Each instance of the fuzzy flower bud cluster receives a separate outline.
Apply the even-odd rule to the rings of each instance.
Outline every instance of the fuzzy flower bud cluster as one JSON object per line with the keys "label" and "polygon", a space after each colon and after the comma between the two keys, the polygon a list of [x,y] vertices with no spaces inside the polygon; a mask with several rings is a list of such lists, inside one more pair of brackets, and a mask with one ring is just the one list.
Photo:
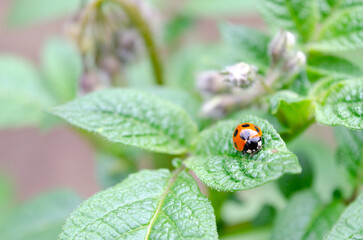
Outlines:
{"label": "fuzzy flower bud cluster", "polygon": [[200,73],[197,77],[196,88],[201,93],[204,98],[204,103],[201,110],[201,114],[203,117],[216,119],[221,118],[235,109],[238,108],[245,98],[245,94],[241,92],[252,85],[257,80],[257,67],[241,62],[227,67],[221,72],[215,71],[207,71]]}
{"label": "fuzzy flower bud cluster", "polygon": [[272,65],[276,66],[279,65],[281,66],[283,71],[289,75],[293,75],[297,73],[305,66],[306,62],[306,57],[304,53],[296,49],[296,39],[294,35],[290,32],[280,30],[276,35],[270,43],[268,48],[268,52],[271,59]]}
{"label": "fuzzy flower bud cluster", "polygon": [[253,82],[255,82],[257,74],[257,67],[243,62],[230,66],[227,66],[224,71],[220,72],[224,77],[225,81],[232,83],[235,86],[243,88],[247,88],[252,85]]}
{"label": "fuzzy flower bud cluster", "polygon": [[[126,10],[119,5],[111,2],[90,1],[86,7],[66,23],[65,28],[66,34],[73,39],[78,46],[84,62],[84,75],[81,88],[85,92],[92,91],[110,85],[114,83],[123,81],[124,66],[136,59],[144,49],[143,41],[138,29],[129,17],[129,13],[125,12]],[[145,1],[135,0],[128,0],[129,4],[134,8],[149,25],[151,32],[156,31],[159,27],[158,17],[150,6]]]}

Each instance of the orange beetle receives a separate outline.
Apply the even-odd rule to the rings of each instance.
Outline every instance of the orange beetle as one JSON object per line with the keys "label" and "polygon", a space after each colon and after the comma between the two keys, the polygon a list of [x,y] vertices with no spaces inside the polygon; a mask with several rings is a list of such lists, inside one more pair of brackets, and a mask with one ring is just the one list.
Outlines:
{"label": "orange beetle", "polygon": [[233,134],[233,140],[234,146],[237,150],[245,153],[249,153],[249,154],[258,152],[262,147],[262,133],[261,128],[251,123],[240,123],[236,128]]}

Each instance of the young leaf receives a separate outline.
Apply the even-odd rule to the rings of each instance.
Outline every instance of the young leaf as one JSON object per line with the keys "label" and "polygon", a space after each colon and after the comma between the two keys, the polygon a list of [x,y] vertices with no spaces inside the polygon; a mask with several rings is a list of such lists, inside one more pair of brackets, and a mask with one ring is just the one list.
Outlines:
{"label": "young leaf", "polygon": [[357,79],[353,80],[342,81],[337,83],[331,86],[329,90],[321,101],[321,103],[316,104],[316,121],[322,124],[332,126],[341,125],[353,129],[358,130],[363,129],[363,79]]}
{"label": "young leaf", "polygon": [[268,53],[268,46],[270,39],[268,35],[262,32],[255,29],[250,28],[237,25],[229,24],[223,24],[219,27],[223,38],[226,43],[225,45],[229,46],[233,55],[235,56],[235,61],[244,61],[255,64],[261,69],[266,70],[269,64]]}
{"label": "young leaf", "polygon": [[362,6],[347,8],[337,12],[328,19],[322,26],[320,40],[309,45],[311,50],[327,52],[345,51],[350,50],[363,49],[363,25]]}
{"label": "young leaf", "polygon": [[317,102],[322,102],[323,99],[326,95],[331,86],[342,80],[342,79],[330,77],[326,77],[316,82],[312,87],[309,92],[309,97],[314,99]]}
{"label": "young leaf", "polygon": [[294,31],[298,33],[302,36],[302,40],[307,41],[314,30],[314,29],[319,17],[319,7],[316,0],[263,0],[260,4],[262,14],[264,17],[266,22],[275,28],[283,28],[289,30]]}
{"label": "young leaf", "polygon": [[54,114],[61,117],[76,126],[91,132],[97,133],[105,137],[110,141],[138,147],[148,150],[165,153],[174,154],[178,154],[186,152],[197,132],[196,124],[192,121],[186,112],[177,106],[151,94],[140,91],[129,89],[113,89],[96,92],[56,108],[53,111]]}
{"label": "young leaf", "polygon": [[344,211],[342,215],[341,215],[336,223],[332,228],[330,232],[325,235],[324,240],[338,240],[359,239],[363,239],[363,230],[362,232],[363,226],[363,193],[361,193],[354,202],[349,205]]}
{"label": "young leaf", "polygon": [[323,77],[348,78],[357,77],[363,75],[363,74],[359,67],[349,61],[335,56],[314,54],[316,55],[311,55],[308,59],[307,72],[310,80],[314,81],[319,79]]}
{"label": "young leaf", "polygon": [[307,190],[306,191],[300,192],[294,195],[283,211],[277,216],[272,233],[271,240],[320,240],[330,228],[343,210],[343,204],[336,202],[324,207],[315,193],[311,191]]}
{"label": "young leaf", "polygon": [[307,97],[302,97],[293,92],[285,90],[286,91],[281,91],[274,95],[269,99],[270,103],[270,107],[271,113],[277,117],[282,124],[288,128],[290,132],[293,132],[303,128],[308,124],[314,119],[314,107],[313,103],[311,99]]}
{"label": "young leaf", "polygon": [[[270,181],[278,178],[286,173],[299,173],[301,169],[296,156],[286,148],[285,144],[270,124],[265,120],[252,116],[246,116],[237,121],[221,121],[216,125],[202,132],[196,146],[195,155],[189,158],[186,163],[205,184],[215,189],[223,191],[236,191],[254,188]],[[236,150],[233,146],[232,136],[236,126],[244,122],[250,122],[260,127],[262,131],[262,141],[263,149],[254,155],[242,154]]]}
{"label": "young leaf", "polygon": [[71,192],[62,190],[63,191],[54,191],[41,195],[19,207],[15,208],[0,224],[0,239],[32,240],[43,240],[56,239],[58,234],[61,232],[61,227],[69,214],[80,204],[81,200],[78,196]]}
{"label": "young leaf", "polygon": [[43,51],[42,59],[43,69],[45,80],[48,87],[56,99],[61,103],[66,102],[75,98],[77,91],[82,70],[82,65],[80,56],[78,53],[76,48],[69,42],[64,39],[58,38],[53,38],[47,42]]}
{"label": "young leaf", "polygon": [[216,225],[212,207],[208,199],[201,194],[195,181],[188,173],[178,170],[172,173],[165,169],[153,171],[145,170],[135,174],[130,175],[126,180],[115,186],[99,193],[84,202],[70,217],[65,224],[59,239],[96,239],[100,238],[109,239],[217,239]]}
{"label": "young leaf", "polygon": [[8,14],[7,19],[10,24],[17,26],[23,26],[34,23],[47,20],[56,18],[73,12],[80,6],[80,2],[75,0],[47,1],[49,0],[16,0],[13,1]]}
{"label": "young leaf", "polygon": [[351,176],[355,179],[359,173],[358,171],[363,167],[363,131],[358,131],[350,130],[346,128],[342,127],[334,127],[334,131],[338,145],[336,156],[339,163],[344,166],[349,172]]}
{"label": "young leaf", "polygon": [[14,127],[34,125],[40,123],[43,117],[43,110],[51,106],[54,100],[50,97],[45,89],[37,72],[33,66],[25,60],[12,56],[0,56],[0,107],[1,111],[0,118],[0,127]]}

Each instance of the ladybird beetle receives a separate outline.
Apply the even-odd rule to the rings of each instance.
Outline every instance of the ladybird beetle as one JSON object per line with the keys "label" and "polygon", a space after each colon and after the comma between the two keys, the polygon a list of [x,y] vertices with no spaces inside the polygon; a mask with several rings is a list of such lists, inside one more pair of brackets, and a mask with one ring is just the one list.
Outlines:
{"label": "ladybird beetle", "polygon": [[240,123],[236,128],[233,134],[233,139],[234,147],[239,151],[246,153],[253,154],[262,149],[262,133],[261,128],[251,123]]}

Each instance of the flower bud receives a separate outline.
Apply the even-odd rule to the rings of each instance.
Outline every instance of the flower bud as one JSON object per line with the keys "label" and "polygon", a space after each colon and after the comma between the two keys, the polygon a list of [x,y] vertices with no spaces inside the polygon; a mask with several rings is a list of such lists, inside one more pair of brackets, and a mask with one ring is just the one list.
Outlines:
{"label": "flower bud", "polygon": [[246,63],[242,62],[239,63],[231,66],[227,66],[223,72],[222,70],[222,75],[224,75],[224,79],[229,82],[236,86],[243,88],[246,88],[250,86],[256,79],[257,71],[257,67],[253,65],[250,65]]}
{"label": "flower bud", "polygon": [[206,71],[199,74],[198,73],[197,79],[196,86],[199,91],[206,94],[216,94],[220,93],[227,92],[229,88],[228,84],[224,81],[224,78],[219,72],[215,71]]}
{"label": "flower bud", "polygon": [[277,63],[284,59],[288,56],[295,46],[296,44],[296,39],[294,35],[290,32],[282,30],[278,32],[270,43],[268,49],[269,55],[271,58],[273,63]]}
{"label": "flower bud", "polygon": [[284,71],[288,72],[291,75],[293,75],[299,72],[305,66],[306,62],[306,57],[304,53],[300,51],[298,51],[288,59],[286,61],[283,67]]}

